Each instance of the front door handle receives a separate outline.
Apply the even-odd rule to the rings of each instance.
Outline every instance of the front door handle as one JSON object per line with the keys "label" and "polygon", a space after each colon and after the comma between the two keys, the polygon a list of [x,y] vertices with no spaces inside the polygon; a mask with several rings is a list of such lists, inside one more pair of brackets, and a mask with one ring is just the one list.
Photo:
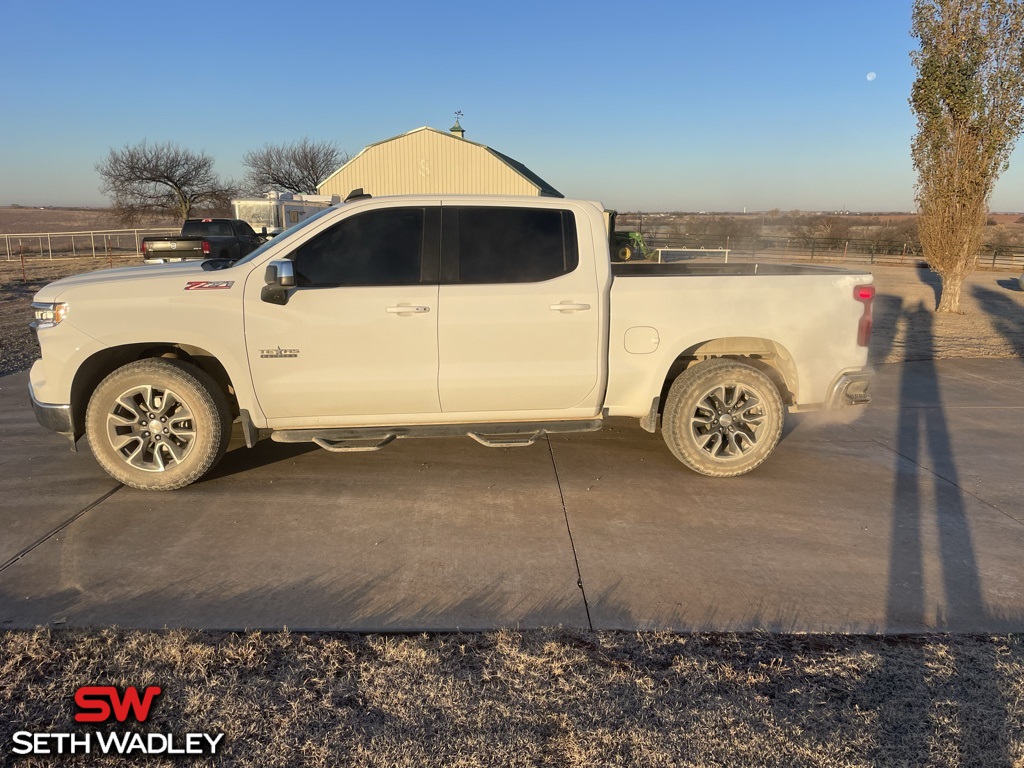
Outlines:
{"label": "front door handle", "polygon": [[428,306],[403,304],[396,306],[390,306],[386,308],[387,313],[396,314],[402,316],[426,313],[431,310]]}
{"label": "front door handle", "polygon": [[549,309],[553,311],[558,311],[564,314],[567,314],[572,312],[589,310],[591,308],[591,304],[581,303],[576,303],[569,301],[564,301],[557,304],[550,305]]}

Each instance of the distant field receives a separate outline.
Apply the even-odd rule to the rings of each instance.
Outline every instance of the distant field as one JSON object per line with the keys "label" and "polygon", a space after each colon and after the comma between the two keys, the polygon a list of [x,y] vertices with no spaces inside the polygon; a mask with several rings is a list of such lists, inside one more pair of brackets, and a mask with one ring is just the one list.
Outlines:
{"label": "distant field", "polygon": [[[88,231],[125,228],[107,208],[56,208],[0,207],[0,234]],[[141,223],[143,227],[162,227],[173,226],[178,222],[171,218],[152,217]]]}

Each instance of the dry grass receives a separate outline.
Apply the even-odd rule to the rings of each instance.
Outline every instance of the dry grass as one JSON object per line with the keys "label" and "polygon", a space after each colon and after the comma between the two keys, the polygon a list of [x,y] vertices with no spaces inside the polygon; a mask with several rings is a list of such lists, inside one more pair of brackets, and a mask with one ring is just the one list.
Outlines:
{"label": "dry grass", "polygon": [[[92,231],[124,228],[107,208],[45,208],[19,207],[0,207],[0,234]],[[181,221],[170,217],[153,217],[140,224],[144,227],[162,227],[177,226]]]}
{"label": "dry grass", "polygon": [[558,630],[464,635],[378,636],[42,630],[0,634],[0,743],[7,745],[14,730],[74,731],[72,692],[84,684],[160,685],[165,689],[146,728],[158,730],[226,732],[226,748],[214,764],[251,766],[336,765],[395,766],[669,766],[692,765],[823,766],[1011,766],[1024,764],[1024,645],[1020,637],[859,637],[597,633]]}
{"label": "dry grass", "polygon": [[31,304],[34,294],[48,283],[65,276],[116,266],[136,265],[141,263],[141,259],[115,259],[83,257],[78,259],[54,260],[37,258],[25,260],[24,277],[20,261],[0,261],[0,376],[27,369],[39,355],[39,347],[27,324],[32,320]]}

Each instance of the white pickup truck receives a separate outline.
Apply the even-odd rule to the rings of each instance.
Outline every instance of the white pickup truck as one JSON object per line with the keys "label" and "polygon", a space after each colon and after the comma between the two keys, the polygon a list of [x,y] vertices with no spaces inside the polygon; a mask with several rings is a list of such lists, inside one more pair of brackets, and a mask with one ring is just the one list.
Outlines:
{"label": "white pickup truck", "polygon": [[97,460],[117,481],[142,489],[176,489],[202,478],[224,454],[234,422],[250,448],[261,437],[283,442],[311,441],[331,451],[375,450],[400,437],[468,435],[488,447],[529,445],[545,433],[597,430],[606,417],[635,416],[650,433],[661,427],[667,445],[683,464],[708,476],[734,476],[761,465],[781,438],[785,409],[836,408],[867,403],[871,369],[866,366],[874,290],[870,273],[820,267],[755,264],[611,264],[609,250],[615,215],[594,202],[530,197],[363,197],[315,215],[241,260],[114,269],[74,276],[49,284],[34,297],[34,324],[43,353],[30,373],[30,394],[39,423],[76,441],[85,434]]}

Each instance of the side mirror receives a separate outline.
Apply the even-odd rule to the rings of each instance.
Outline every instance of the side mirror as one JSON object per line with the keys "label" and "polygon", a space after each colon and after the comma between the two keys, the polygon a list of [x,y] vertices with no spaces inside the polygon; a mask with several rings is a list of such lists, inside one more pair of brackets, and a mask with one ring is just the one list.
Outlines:
{"label": "side mirror", "polygon": [[293,287],[296,285],[294,273],[294,263],[289,260],[273,260],[267,267],[265,271],[265,283],[268,285],[276,285],[282,287]]}
{"label": "side mirror", "polygon": [[296,284],[294,272],[294,262],[287,260],[274,260],[265,268],[265,285],[261,293],[261,301],[282,305],[288,304],[289,294],[288,288],[293,288]]}

